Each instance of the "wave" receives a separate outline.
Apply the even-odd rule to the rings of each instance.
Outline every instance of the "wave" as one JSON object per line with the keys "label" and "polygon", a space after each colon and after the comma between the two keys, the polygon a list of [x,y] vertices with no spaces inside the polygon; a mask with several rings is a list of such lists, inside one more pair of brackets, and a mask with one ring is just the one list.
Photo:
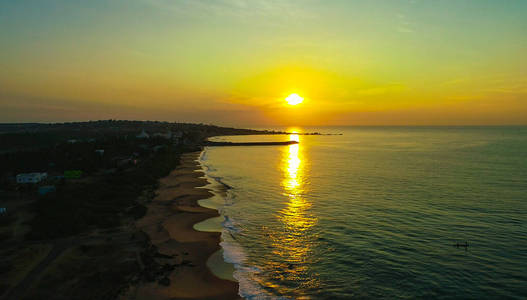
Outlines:
{"label": "wave", "polygon": [[233,236],[229,234],[220,244],[223,249],[223,256],[225,261],[234,265],[235,270],[233,276],[238,281],[239,287],[239,295],[244,298],[252,300],[267,299],[277,299],[277,298],[268,293],[258,282],[256,279],[257,274],[261,272],[259,268],[245,264],[246,258],[246,254],[242,246],[234,239],[228,238]]}
{"label": "wave", "polygon": [[212,175],[212,172],[216,172],[217,170],[209,164],[205,164],[205,162],[209,160],[208,159],[207,151],[205,148],[201,153],[199,160],[204,171],[207,177],[214,179],[214,181],[221,185],[227,189],[232,189],[232,187],[224,182],[222,181],[222,177],[216,175]]}
{"label": "wave", "polygon": [[[236,235],[240,234],[242,228],[241,224],[231,217],[227,215],[224,208],[221,207],[217,209],[223,214],[225,219],[222,223],[222,241],[220,245],[223,249],[223,257],[224,261],[233,265],[235,270],[233,276],[238,281],[239,287],[239,295],[244,298],[252,300],[267,299],[278,299],[266,291],[258,282],[256,275],[262,271],[254,266],[250,266],[246,264],[247,256],[243,247],[237,240]],[[208,157],[206,147],[201,154],[199,160],[206,176],[220,185],[227,189],[224,195],[224,206],[229,206],[233,204],[234,195],[232,191],[232,187],[222,181],[222,177],[210,174],[217,171],[208,162]]]}

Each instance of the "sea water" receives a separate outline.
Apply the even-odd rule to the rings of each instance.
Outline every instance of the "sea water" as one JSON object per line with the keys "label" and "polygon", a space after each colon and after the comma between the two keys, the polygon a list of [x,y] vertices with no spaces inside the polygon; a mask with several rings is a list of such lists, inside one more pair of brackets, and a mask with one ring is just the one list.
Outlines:
{"label": "sea water", "polygon": [[223,219],[212,221],[223,225],[222,243],[224,260],[234,265],[234,276],[240,284],[240,295],[248,299],[271,299],[426,298],[461,298],[466,299],[509,298],[525,299],[527,295],[527,127],[335,127],[325,128],[295,129],[299,132],[339,133],[343,135],[301,135],[220,137],[216,140],[252,141],[298,140],[300,144],[285,146],[207,147],[201,159],[207,174],[228,188],[221,198],[216,198]]}

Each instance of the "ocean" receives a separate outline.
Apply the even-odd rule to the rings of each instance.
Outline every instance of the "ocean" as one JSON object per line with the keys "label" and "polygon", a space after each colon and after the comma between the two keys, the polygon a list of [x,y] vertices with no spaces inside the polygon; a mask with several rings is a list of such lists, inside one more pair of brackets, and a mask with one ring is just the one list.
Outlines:
{"label": "ocean", "polygon": [[353,298],[398,299],[407,298],[478,299],[527,298],[527,127],[326,127],[322,128],[292,128],[287,131],[334,133],[343,135],[285,135],[216,137],[223,141],[259,141],[298,140],[300,144],[285,146],[206,147],[200,161],[217,188],[216,206],[223,216],[213,221],[222,229],[222,256],[233,268],[233,275],[240,284],[240,295],[248,299],[344,299]]}

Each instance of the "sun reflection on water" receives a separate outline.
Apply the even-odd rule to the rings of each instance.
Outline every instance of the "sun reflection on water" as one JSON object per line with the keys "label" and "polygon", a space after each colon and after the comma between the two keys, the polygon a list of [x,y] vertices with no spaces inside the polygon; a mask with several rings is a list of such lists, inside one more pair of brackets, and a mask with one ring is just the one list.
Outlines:
{"label": "sun reflection on water", "polygon": [[[308,273],[308,269],[309,265],[308,261],[312,250],[312,245],[316,237],[310,230],[317,223],[317,218],[308,211],[312,204],[305,197],[307,179],[305,166],[306,166],[305,156],[303,155],[301,143],[290,145],[284,150],[280,167],[283,176],[282,181],[283,195],[287,197],[287,202],[285,207],[279,212],[278,217],[282,227],[280,231],[276,232],[272,235],[273,254],[277,256],[279,260],[273,263],[274,272],[273,276],[275,280],[287,281],[303,287],[316,287],[318,280]],[[299,134],[291,134],[289,138],[293,141],[299,141]],[[282,290],[281,293],[285,294],[289,294],[293,292],[292,290]]]}

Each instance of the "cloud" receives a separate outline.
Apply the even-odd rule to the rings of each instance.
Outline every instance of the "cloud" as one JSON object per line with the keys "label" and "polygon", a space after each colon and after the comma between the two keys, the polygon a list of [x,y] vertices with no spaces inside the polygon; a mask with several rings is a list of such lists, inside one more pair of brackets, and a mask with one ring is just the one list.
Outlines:
{"label": "cloud", "polygon": [[468,78],[455,78],[457,79],[453,79],[445,81],[439,84],[442,86],[453,86],[465,83],[468,81]]}
{"label": "cloud", "polygon": [[268,0],[220,0],[216,1],[194,0],[141,0],[148,4],[162,10],[185,15],[208,16],[224,16],[250,20],[256,18],[271,18],[289,20],[288,21],[314,17],[314,15],[305,10],[303,5],[298,4],[294,1]]}
{"label": "cloud", "polygon": [[390,93],[399,92],[405,89],[405,86],[401,84],[397,83],[393,83],[384,86],[380,86],[371,88],[362,89],[357,91],[357,94],[361,95],[370,96],[382,95]]}
{"label": "cloud", "polygon": [[412,33],[416,31],[414,29],[415,23],[408,21],[406,15],[400,13],[396,14],[396,15],[398,22],[397,26],[396,27],[396,31],[402,33]]}
{"label": "cloud", "polygon": [[510,74],[494,74],[492,75],[484,75],[476,76],[451,79],[451,80],[440,83],[439,86],[447,88],[458,88],[469,89],[472,95],[479,94],[510,94],[523,95],[527,94],[527,79]]}

